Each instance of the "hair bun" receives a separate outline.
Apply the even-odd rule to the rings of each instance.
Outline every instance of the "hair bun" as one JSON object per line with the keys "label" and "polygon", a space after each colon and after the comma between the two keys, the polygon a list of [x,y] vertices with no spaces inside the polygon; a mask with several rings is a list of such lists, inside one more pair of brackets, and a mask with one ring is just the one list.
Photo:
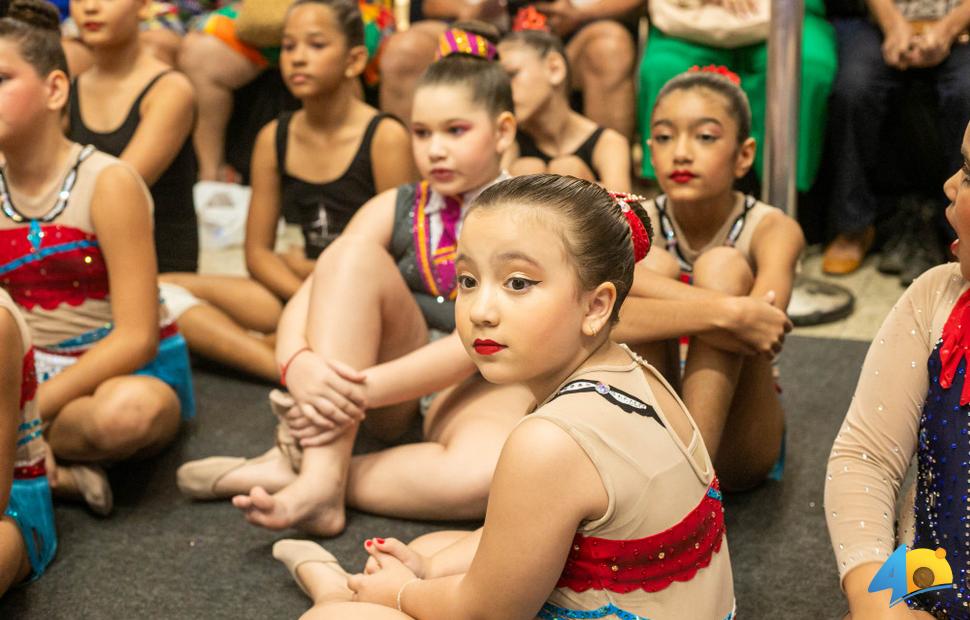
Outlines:
{"label": "hair bun", "polygon": [[10,1],[4,0],[0,5],[0,9],[5,17],[19,21],[36,28],[60,33],[60,14],[53,4],[45,0],[14,0]]}

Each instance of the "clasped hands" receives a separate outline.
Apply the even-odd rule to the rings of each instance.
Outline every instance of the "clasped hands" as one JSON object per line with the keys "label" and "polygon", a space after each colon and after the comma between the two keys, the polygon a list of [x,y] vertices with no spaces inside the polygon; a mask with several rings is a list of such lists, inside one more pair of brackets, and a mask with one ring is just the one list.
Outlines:
{"label": "clasped hands", "polygon": [[287,386],[295,403],[284,416],[292,436],[304,447],[312,447],[326,445],[340,436],[350,427],[361,422],[365,418],[366,402],[366,375],[341,362],[326,359],[308,349],[294,358],[287,369]]}
{"label": "clasped hands", "polygon": [[945,18],[926,26],[918,35],[911,23],[900,17],[891,27],[886,30],[882,48],[883,57],[887,65],[902,70],[913,68],[923,68],[936,66],[947,58],[958,33],[954,32]]}

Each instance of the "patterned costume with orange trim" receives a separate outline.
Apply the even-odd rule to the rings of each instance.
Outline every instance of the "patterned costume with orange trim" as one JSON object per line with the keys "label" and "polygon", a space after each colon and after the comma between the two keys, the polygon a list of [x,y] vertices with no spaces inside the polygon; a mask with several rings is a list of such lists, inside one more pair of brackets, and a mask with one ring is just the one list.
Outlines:
{"label": "patterned costume with orange trim", "polygon": [[605,515],[580,527],[555,590],[538,615],[543,620],[614,617],[623,620],[665,620],[669,619],[726,620],[734,617],[733,579],[726,540],[721,492],[699,430],[689,417],[691,436],[686,446],[671,427],[644,373],[653,375],[683,409],[683,404],[660,374],[628,349],[630,364],[588,367],[566,380],[554,394],[526,419],[541,418],[559,426],[584,450],[600,474],[610,502]]}

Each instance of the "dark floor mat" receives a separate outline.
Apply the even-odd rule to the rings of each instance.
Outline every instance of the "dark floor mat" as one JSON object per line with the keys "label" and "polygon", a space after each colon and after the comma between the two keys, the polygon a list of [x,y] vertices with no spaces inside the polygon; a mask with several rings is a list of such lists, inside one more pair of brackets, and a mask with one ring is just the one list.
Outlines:
{"label": "dark floor mat", "polygon": [[[59,505],[56,512],[60,539],[57,559],[43,578],[27,587],[14,589],[0,601],[0,619],[128,619],[297,618],[309,603],[269,552],[273,542],[294,533],[274,533],[250,527],[228,503],[192,503],[181,496],[174,485],[174,471],[182,461],[217,454],[256,455],[268,448],[274,423],[266,403],[268,387],[201,370],[195,374],[200,414],[169,451],[149,462],[116,467],[111,473],[117,509],[109,519],[96,518],[79,506]],[[781,362],[783,398],[788,414],[788,456],[783,480],[727,499],[728,532],[740,618],[836,618],[844,608],[822,510],[825,463],[833,439],[850,400],[866,348],[864,343],[791,337]],[[392,536],[407,540],[443,525],[400,521],[351,512],[347,532],[325,544],[349,569],[358,569],[365,557],[360,542],[370,536]]]}

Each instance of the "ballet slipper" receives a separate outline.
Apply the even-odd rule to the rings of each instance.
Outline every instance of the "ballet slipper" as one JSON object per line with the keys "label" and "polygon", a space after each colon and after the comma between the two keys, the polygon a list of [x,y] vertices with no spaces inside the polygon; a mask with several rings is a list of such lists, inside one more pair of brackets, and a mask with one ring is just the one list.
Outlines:
{"label": "ballet slipper", "polygon": [[324,564],[332,571],[345,578],[349,577],[348,573],[344,570],[334,556],[319,545],[307,540],[283,539],[274,544],[272,550],[273,557],[285,565],[296,583],[305,594],[312,599],[312,595],[297,574],[297,569],[303,564],[310,562],[319,562]]}
{"label": "ballet slipper", "polygon": [[274,457],[272,449],[262,455],[251,459],[240,457],[213,457],[187,462],[177,469],[177,485],[181,492],[192,499],[203,500],[223,499],[230,495],[216,493],[215,488],[219,481],[228,474],[248,464],[264,462]]}
{"label": "ballet slipper", "polygon": [[291,435],[285,418],[286,414],[295,403],[291,396],[287,393],[274,389],[269,394],[270,409],[278,420],[276,431],[276,445],[289,461],[294,472],[299,473],[301,467],[303,452],[297,440]]}
{"label": "ballet slipper", "polygon": [[113,508],[113,494],[105,471],[101,466],[92,464],[60,465],[68,471],[74,482],[76,488],[91,511],[100,516],[108,516]]}

